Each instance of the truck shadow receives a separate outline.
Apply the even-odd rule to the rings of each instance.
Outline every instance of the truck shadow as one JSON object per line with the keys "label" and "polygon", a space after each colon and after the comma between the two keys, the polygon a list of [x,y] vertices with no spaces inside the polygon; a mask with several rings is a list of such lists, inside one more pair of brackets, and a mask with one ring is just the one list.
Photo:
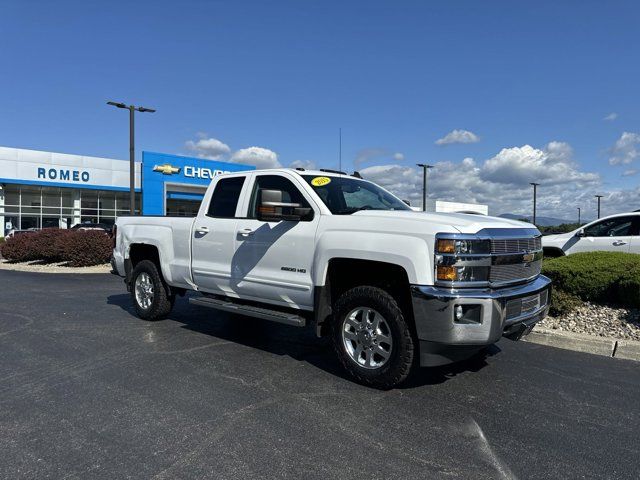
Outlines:
{"label": "truck shadow", "polygon": [[[313,327],[298,328],[240,315],[235,315],[189,304],[187,298],[178,298],[174,308],[167,320],[181,323],[181,328],[273,354],[278,355],[285,355],[297,361],[305,362],[336,377],[349,381],[353,381],[345,372],[337,359],[329,338],[317,338]],[[438,367],[418,368],[408,381],[396,388],[409,389],[442,383],[467,372],[476,372],[488,365],[486,359],[502,351],[497,345],[492,345],[466,360],[452,364]],[[116,305],[133,316],[133,321],[144,322],[136,317],[129,294],[118,294],[107,297],[108,305]]]}

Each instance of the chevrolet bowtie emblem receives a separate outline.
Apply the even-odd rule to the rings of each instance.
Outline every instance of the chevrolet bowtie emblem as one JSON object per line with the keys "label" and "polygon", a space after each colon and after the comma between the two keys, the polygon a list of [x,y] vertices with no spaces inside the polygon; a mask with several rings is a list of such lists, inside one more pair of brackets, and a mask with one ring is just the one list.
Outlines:
{"label": "chevrolet bowtie emblem", "polygon": [[523,256],[523,260],[525,263],[529,263],[534,261],[535,256],[534,253],[525,253]]}
{"label": "chevrolet bowtie emblem", "polygon": [[153,169],[153,171],[161,172],[161,173],[165,175],[169,175],[176,174],[180,172],[180,168],[178,167],[173,167],[172,165],[168,164],[164,164],[162,165],[155,165]]}

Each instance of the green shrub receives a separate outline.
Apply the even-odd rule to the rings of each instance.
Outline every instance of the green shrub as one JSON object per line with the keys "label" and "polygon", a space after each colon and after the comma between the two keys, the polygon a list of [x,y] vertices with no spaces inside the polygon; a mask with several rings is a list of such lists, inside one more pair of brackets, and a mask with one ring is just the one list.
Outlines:
{"label": "green shrub", "polygon": [[589,252],[575,254],[564,257],[545,259],[543,265],[543,273],[553,280],[554,288],[586,301],[604,304],[616,304],[628,307],[640,307],[640,255],[615,252]]}
{"label": "green shrub", "polygon": [[562,316],[570,313],[580,306],[584,302],[578,297],[568,293],[563,290],[557,288],[553,288],[552,293],[549,313],[553,316]]}
{"label": "green shrub", "polygon": [[112,250],[112,243],[110,237],[101,231],[89,231],[50,229],[46,229],[38,232],[27,233],[8,239],[4,244],[0,245],[0,252],[5,259],[17,262],[35,261],[54,262],[65,262],[74,267],[90,266],[108,263]]}

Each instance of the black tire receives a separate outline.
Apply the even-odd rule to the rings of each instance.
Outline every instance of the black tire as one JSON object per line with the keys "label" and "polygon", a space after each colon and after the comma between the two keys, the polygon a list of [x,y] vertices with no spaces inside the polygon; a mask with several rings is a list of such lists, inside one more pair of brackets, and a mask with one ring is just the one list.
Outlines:
{"label": "black tire", "polygon": [[[137,314],[141,319],[153,321],[164,318],[171,312],[175,299],[175,295],[168,294],[169,289],[162,278],[155,264],[149,260],[144,260],[135,265],[131,278],[131,295],[133,304]],[[136,293],[136,284],[138,277],[145,274],[150,281],[153,289],[153,298],[149,306],[144,306],[139,303]]]}
{"label": "black tire", "polygon": [[[405,381],[409,376],[412,370],[416,348],[416,344],[408,324],[401,309],[393,297],[382,289],[370,286],[358,286],[341,295],[333,307],[332,340],[339,359],[346,371],[360,383],[379,389],[390,389]],[[358,364],[348,352],[343,337],[343,331],[348,314],[361,307],[372,309],[381,315],[386,323],[393,342],[390,351],[390,355],[384,364],[376,368],[366,368]]]}

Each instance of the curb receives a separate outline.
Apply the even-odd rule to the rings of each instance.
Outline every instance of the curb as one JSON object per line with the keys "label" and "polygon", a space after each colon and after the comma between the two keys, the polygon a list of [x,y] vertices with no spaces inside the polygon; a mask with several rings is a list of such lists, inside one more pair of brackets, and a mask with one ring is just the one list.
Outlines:
{"label": "curb", "polygon": [[30,265],[26,263],[16,263],[14,264],[6,262],[0,260],[0,271],[14,271],[32,273],[57,274],[96,274],[111,273],[111,268],[107,263],[105,266],[79,267],[62,267],[54,264],[44,265]]}
{"label": "curb", "polygon": [[532,343],[576,351],[610,357],[636,361],[640,361],[640,341],[628,340],[600,337],[561,331],[557,330],[541,329],[536,328],[522,340]]}

